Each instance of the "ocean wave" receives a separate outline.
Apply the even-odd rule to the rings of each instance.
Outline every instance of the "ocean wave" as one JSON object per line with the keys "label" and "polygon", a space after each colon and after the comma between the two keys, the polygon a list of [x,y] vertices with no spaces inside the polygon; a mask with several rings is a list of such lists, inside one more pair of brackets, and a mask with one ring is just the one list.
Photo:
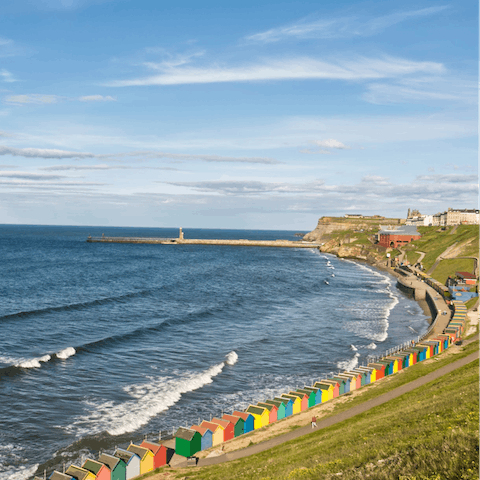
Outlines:
{"label": "ocean wave", "polygon": [[364,348],[370,349],[372,350],[377,348],[377,345],[373,342],[371,343]]}
{"label": "ocean wave", "polygon": [[71,425],[64,427],[67,431],[71,431],[78,436],[100,433],[105,431],[111,435],[120,435],[134,431],[146,424],[154,417],[177,403],[181,399],[182,394],[193,391],[213,382],[213,378],[222,372],[226,364],[233,365],[238,360],[238,355],[233,351],[226,356],[226,361],[215,365],[202,372],[186,372],[180,378],[164,377],[153,378],[150,383],[130,385],[122,389],[131,399],[117,405],[111,401],[101,403],[85,402],[86,407],[93,407],[93,411],[78,418]]}
{"label": "ocean wave", "polygon": [[46,354],[40,357],[27,359],[23,358],[0,357],[0,362],[8,365],[0,369],[0,376],[14,376],[22,373],[22,371],[34,368],[41,368],[43,364],[59,359],[63,360],[75,355],[76,351],[73,347],[68,347],[56,353]]}
{"label": "ocean wave", "polygon": [[65,305],[56,306],[24,311],[20,311],[2,316],[0,316],[0,321],[16,318],[21,318],[58,312],[80,310],[92,307],[93,306],[99,306],[110,303],[124,303],[124,301],[132,298],[149,296],[154,290],[142,290],[140,291],[127,293],[122,295],[115,296],[83,302],[73,303]]}
{"label": "ocean wave", "polygon": [[340,361],[337,363],[337,367],[341,370],[350,370],[354,368],[359,364],[358,359],[360,355],[361,354],[357,353],[352,358],[348,360]]}
{"label": "ocean wave", "polygon": [[353,345],[350,345],[351,350],[353,351],[357,351],[359,349],[354,346],[356,345],[351,344]]}
{"label": "ocean wave", "polygon": [[37,464],[30,466],[24,466],[22,465],[17,467],[9,466],[4,467],[0,466],[0,478],[3,480],[26,480],[31,478],[35,473],[38,468],[39,464]]}

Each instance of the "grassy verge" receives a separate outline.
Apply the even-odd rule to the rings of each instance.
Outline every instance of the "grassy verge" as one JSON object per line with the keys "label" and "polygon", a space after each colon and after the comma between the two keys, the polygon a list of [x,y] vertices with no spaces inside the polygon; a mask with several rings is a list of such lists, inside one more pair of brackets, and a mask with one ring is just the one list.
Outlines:
{"label": "grassy verge", "polygon": [[460,259],[454,258],[452,259],[446,259],[441,261],[432,273],[431,276],[445,285],[445,283],[449,275],[454,275],[458,271],[474,272],[474,259]]}
{"label": "grassy verge", "polygon": [[468,309],[472,308],[476,303],[478,301],[478,297],[474,297],[467,301],[465,304],[467,308]]}
{"label": "grassy verge", "polygon": [[420,257],[420,254],[415,251],[406,251],[406,257],[410,264],[414,265]]}
{"label": "grassy verge", "polygon": [[[454,478],[470,480],[478,479],[478,360],[425,386],[353,418],[259,454],[240,460],[221,465],[188,470],[188,479],[255,479],[274,480],[340,478],[349,480],[371,478],[388,480],[393,479],[441,479]],[[174,474],[176,478],[185,477],[185,471]]]}

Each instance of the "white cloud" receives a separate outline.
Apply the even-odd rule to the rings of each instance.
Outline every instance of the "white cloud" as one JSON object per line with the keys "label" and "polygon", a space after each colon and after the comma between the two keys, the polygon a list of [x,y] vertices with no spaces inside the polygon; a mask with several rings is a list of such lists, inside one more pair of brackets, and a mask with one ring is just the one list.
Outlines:
{"label": "white cloud", "polygon": [[417,176],[416,179],[420,181],[432,182],[449,183],[478,183],[478,175],[470,174],[466,175],[462,174],[436,174],[432,175],[425,175]]}
{"label": "white cloud", "polygon": [[4,146],[0,146],[0,155],[7,155],[18,156],[28,158],[46,158],[50,159],[54,158],[58,159],[71,158],[93,158],[95,155],[88,153],[75,152],[53,149],[25,148],[16,148]]}
{"label": "white cloud", "polygon": [[214,83],[289,80],[327,79],[348,80],[366,80],[390,78],[415,73],[441,73],[445,70],[442,64],[435,62],[419,62],[386,56],[382,58],[370,58],[362,57],[354,59],[340,59],[332,61],[327,61],[306,57],[275,59],[266,59],[258,63],[233,67],[227,66],[223,67],[216,65],[204,67],[190,67],[181,65],[180,67],[166,67],[161,64],[157,65],[160,74],[129,80],[118,80],[107,83],[108,86],[119,87],[136,86],[196,84]]}
{"label": "white cloud", "polygon": [[387,15],[371,18],[356,16],[311,20],[307,18],[286,26],[275,28],[262,32],[248,36],[244,39],[251,42],[268,43],[278,42],[282,40],[296,38],[302,39],[309,38],[331,39],[340,38],[348,38],[362,36],[371,36],[381,32],[387,28],[406,20],[422,17],[438,13],[449,7],[447,6],[432,7],[409,11],[397,12]]}
{"label": "white cloud", "polygon": [[299,153],[308,154],[320,154],[322,155],[327,154],[331,154],[332,152],[327,150],[323,150],[313,151],[307,149],[303,149],[299,151],[301,152]]}
{"label": "white cloud", "polygon": [[61,97],[54,95],[32,94],[23,94],[19,95],[11,95],[4,98],[7,103],[18,105],[32,104],[37,105],[44,105],[57,103]]}
{"label": "white cloud", "polygon": [[0,171],[0,177],[5,178],[19,179],[26,180],[56,180],[61,179],[66,177],[62,175],[45,174],[26,172],[18,171],[8,172],[4,172]]}
{"label": "white cloud", "polygon": [[1,71],[0,69],[0,77],[2,77],[4,82],[10,83],[15,82],[16,82],[16,80],[11,72],[7,71],[6,69],[2,69]]}
{"label": "white cloud", "polygon": [[328,140],[318,141],[319,140],[313,142],[321,147],[329,148],[342,149],[349,149],[351,148],[345,145],[341,142],[337,140],[333,139],[326,139]]}
{"label": "white cloud", "polygon": [[44,167],[40,167],[39,170],[46,171],[70,171],[72,170],[77,171],[83,170],[85,171],[90,170],[95,171],[123,169],[124,170],[151,170],[174,171],[182,171],[176,168],[170,167],[159,167],[141,166],[111,165],[101,164],[99,165],[61,165]]}
{"label": "white cloud", "polygon": [[111,96],[93,95],[88,95],[90,96],[82,96],[78,98],[79,101],[84,102],[105,102],[116,101],[116,98],[115,98]]}
{"label": "white cloud", "polygon": [[381,185],[385,186],[391,184],[388,177],[384,177],[376,175],[367,175],[362,178],[362,182],[367,183],[369,183],[381,186]]}

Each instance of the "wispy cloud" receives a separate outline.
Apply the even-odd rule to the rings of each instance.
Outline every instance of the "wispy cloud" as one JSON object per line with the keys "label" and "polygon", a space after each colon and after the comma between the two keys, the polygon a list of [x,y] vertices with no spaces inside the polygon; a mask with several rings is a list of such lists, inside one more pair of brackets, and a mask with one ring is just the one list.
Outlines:
{"label": "wispy cloud", "polygon": [[0,171],[0,178],[6,178],[26,180],[38,180],[42,181],[47,180],[57,180],[62,179],[67,177],[62,175],[44,174],[28,172],[17,171],[11,172],[4,172]]}
{"label": "wispy cloud", "polygon": [[223,194],[224,195],[246,195],[272,193],[280,193],[284,194],[314,192],[324,185],[324,180],[318,180],[308,183],[300,184],[281,182],[267,182],[250,180],[240,181],[226,181],[220,180],[218,181],[186,182],[158,182],[181,187],[187,187],[197,191]]}
{"label": "wispy cloud", "polygon": [[40,167],[39,170],[46,171],[93,171],[116,170],[151,170],[174,171],[183,171],[173,167],[164,167],[142,166],[114,165],[101,164],[99,165],[61,165],[44,167]]}
{"label": "wispy cloud", "polygon": [[314,141],[315,144],[321,147],[327,148],[342,149],[349,149],[351,148],[347,146],[341,142],[337,140],[333,139],[328,139],[326,140],[318,140]]}
{"label": "wispy cloud", "polygon": [[[233,157],[216,155],[198,154],[184,154],[154,151],[137,151],[106,154],[96,154],[85,152],[77,152],[53,149],[27,148],[17,148],[4,146],[0,146],[0,155],[9,155],[30,158],[59,159],[78,159],[93,158],[104,159],[128,157],[141,157],[144,159],[168,159],[184,161],[193,161],[198,160],[206,162],[231,163],[247,163],[272,165],[281,164],[282,162],[271,158],[261,157]],[[101,165],[92,168],[102,169],[106,169],[110,167]],[[74,169],[75,167],[66,166],[62,166],[66,169]],[[91,168],[93,167],[87,166],[84,168]]]}
{"label": "wispy cloud", "polygon": [[304,149],[300,150],[300,153],[306,154],[319,155],[317,154],[323,155],[328,154],[332,154],[332,152],[328,150],[318,150],[314,151],[307,149]]}
{"label": "wispy cloud", "polygon": [[417,176],[416,179],[420,181],[427,182],[455,183],[478,183],[478,175],[468,174],[469,175],[461,174],[438,174],[434,175],[425,175]]}
{"label": "wispy cloud", "polygon": [[442,73],[445,69],[441,63],[433,62],[419,62],[386,56],[381,58],[371,58],[363,57],[352,59],[340,59],[328,61],[307,57],[276,59],[265,59],[255,64],[236,66],[221,66],[215,65],[204,67],[192,67],[182,65],[178,67],[165,67],[162,63],[158,65],[159,74],[128,80],[118,80],[107,83],[108,86],[118,87],[135,86],[198,84],[212,83],[293,80],[323,79],[352,80],[368,80],[389,78],[417,73]]}
{"label": "wispy cloud", "polygon": [[88,95],[90,96],[82,96],[78,98],[79,101],[84,102],[107,102],[116,101],[116,98],[115,98],[111,96],[93,95]]}
{"label": "wispy cloud", "polygon": [[16,82],[16,80],[13,75],[12,73],[5,69],[1,69],[3,70],[0,70],[0,77],[2,77],[4,82],[10,83],[15,82]]}
{"label": "wispy cloud", "polygon": [[289,25],[271,29],[245,37],[245,41],[259,43],[271,43],[293,38],[304,39],[312,38],[323,39],[349,38],[363,36],[371,36],[379,33],[392,26],[407,20],[428,16],[438,13],[450,7],[447,6],[436,6],[421,9],[406,11],[401,11],[390,14],[377,17],[353,16],[346,16],[335,18],[325,18],[313,20],[306,18]]}
{"label": "wispy cloud", "polygon": [[89,158],[93,158],[96,156],[90,153],[75,152],[53,149],[25,148],[16,148],[4,146],[0,146],[0,155],[9,155],[30,158],[60,159],[73,158],[71,159]]}
{"label": "wispy cloud", "polygon": [[31,104],[38,105],[44,105],[57,103],[62,97],[55,95],[31,94],[21,94],[19,95],[12,95],[5,97],[5,101],[10,104],[21,105]]}

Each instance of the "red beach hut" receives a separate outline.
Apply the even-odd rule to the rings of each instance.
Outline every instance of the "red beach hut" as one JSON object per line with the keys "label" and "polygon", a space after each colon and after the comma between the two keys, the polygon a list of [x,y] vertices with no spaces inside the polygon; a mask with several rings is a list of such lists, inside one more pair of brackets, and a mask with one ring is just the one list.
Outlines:
{"label": "red beach hut", "polygon": [[309,395],[296,391],[291,391],[290,390],[289,395],[293,395],[299,397],[301,401],[301,411],[303,411],[309,408],[308,402],[309,400]]}
{"label": "red beach hut", "polygon": [[314,383],[314,387],[318,388],[322,388],[322,386],[333,386],[333,398],[335,398],[339,396],[339,387],[340,387],[338,382],[329,380],[322,380],[319,382]]}
{"label": "red beach hut", "polygon": [[111,472],[109,468],[104,464],[94,460],[87,459],[81,467],[94,474],[96,480],[111,480]]}
{"label": "red beach hut", "polygon": [[163,466],[167,464],[167,446],[145,440],[140,444],[141,447],[149,449],[153,454],[154,458],[153,459],[153,468],[155,469]]}
{"label": "red beach hut", "polygon": [[228,420],[223,420],[219,418],[216,417],[212,418],[211,423],[214,423],[219,425],[223,427],[224,429],[224,441],[227,441],[233,439],[235,435],[234,429],[235,425],[234,423]]}
{"label": "red beach hut", "polygon": [[269,412],[269,423],[272,423],[277,421],[278,407],[272,404],[265,403],[261,402],[260,401],[257,405],[268,410]]}

